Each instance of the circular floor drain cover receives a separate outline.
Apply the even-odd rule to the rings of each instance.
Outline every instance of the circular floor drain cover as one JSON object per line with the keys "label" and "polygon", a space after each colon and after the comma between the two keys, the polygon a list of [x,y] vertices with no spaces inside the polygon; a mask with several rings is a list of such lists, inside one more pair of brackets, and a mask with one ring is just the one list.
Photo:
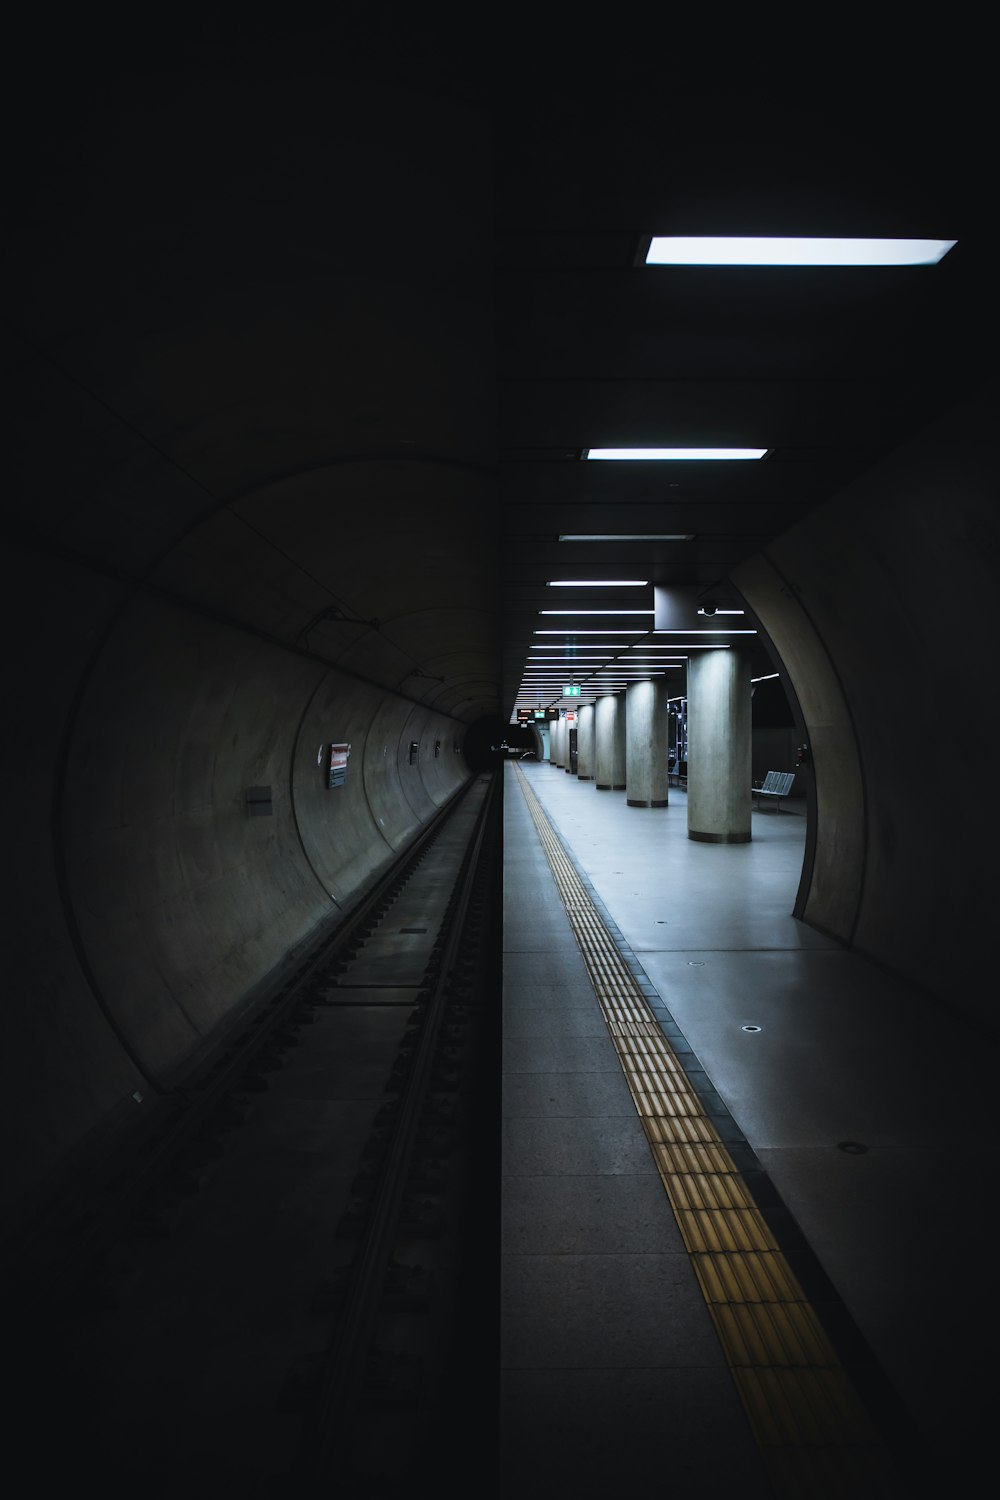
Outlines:
{"label": "circular floor drain cover", "polygon": [[867,1152],[869,1148],[864,1144],[860,1142],[850,1140],[838,1142],[838,1149],[843,1152],[849,1154],[863,1154]]}
{"label": "circular floor drain cover", "polygon": [[744,1032],[757,1033],[762,1030],[761,1026],[754,1024],[746,1024],[741,1028]]}

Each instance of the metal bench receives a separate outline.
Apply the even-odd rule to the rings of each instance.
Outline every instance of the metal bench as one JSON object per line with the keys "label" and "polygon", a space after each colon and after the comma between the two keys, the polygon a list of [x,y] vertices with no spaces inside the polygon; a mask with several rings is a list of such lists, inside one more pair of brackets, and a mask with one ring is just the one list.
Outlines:
{"label": "metal bench", "polygon": [[[751,787],[752,797],[757,799],[764,797],[776,799],[776,809],[780,811],[780,799],[788,796],[795,778],[795,773],[769,771],[760,787]],[[758,799],[757,806],[759,811],[760,803]]]}

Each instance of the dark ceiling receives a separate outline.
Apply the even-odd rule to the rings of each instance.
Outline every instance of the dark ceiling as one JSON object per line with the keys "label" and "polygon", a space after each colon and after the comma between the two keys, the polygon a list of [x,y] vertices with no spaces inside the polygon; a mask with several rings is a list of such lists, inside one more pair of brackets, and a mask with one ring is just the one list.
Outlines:
{"label": "dark ceiling", "polygon": [[[996,137],[987,39],[942,29],[881,37],[770,29],[755,16],[719,61],[713,16],[696,43],[659,9],[656,35],[636,10],[590,25],[543,7],[490,19],[372,3],[346,6],[310,30],[246,18],[237,30],[207,10],[141,35],[88,15],[56,28],[27,12],[10,29],[6,135],[14,232],[6,318],[13,333],[172,470],[174,489],[187,485],[205,585],[167,556],[167,510],[145,509],[147,577],[396,687],[461,715],[514,715],[541,608],[652,608],[653,585],[682,585],[725,600],[727,575],[991,373],[997,324],[990,241]],[[641,260],[650,234],[944,237],[958,242],[939,264],[901,269],[648,268]],[[409,491],[377,515],[362,488],[348,555],[315,518],[343,516],[344,453],[407,459],[422,446],[421,504],[441,477],[429,458],[500,481],[500,510],[460,531],[461,508],[491,505],[489,486],[443,500],[433,567],[422,566],[418,532],[393,547],[392,515],[414,517]],[[87,554],[125,547],[127,533],[101,479],[91,479],[84,506],[65,483],[63,512],[46,515],[29,493],[30,522]],[[764,460],[721,463],[585,463],[587,446],[704,444],[766,447]],[[253,522],[260,574],[295,568],[307,583],[254,599],[233,570]],[[461,252],[439,212],[485,226],[492,211],[492,265]],[[501,684],[484,578],[468,566],[474,547],[498,562]],[[563,534],[689,534],[686,542],[559,543]],[[550,590],[548,579],[647,579],[645,590]],[[31,470],[53,457],[41,397],[27,437]],[[359,628],[382,622],[368,657],[349,647],[330,600]],[[480,298],[494,349],[460,319]],[[413,230],[398,279],[387,229]],[[445,186],[430,209],[414,166]],[[242,541],[207,526],[220,505]],[[317,476],[315,497],[294,490],[306,471]],[[459,282],[450,326],[437,315]],[[422,100],[439,113],[420,137]],[[448,571],[463,584],[449,614]]]}
{"label": "dark ceiling", "polygon": [[[831,496],[986,375],[993,360],[996,307],[987,231],[993,210],[980,202],[995,141],[967,65],[952,73],[946,47],[932,72],[878,58],[780,67],[760,56],[740,75],[680,77],[658,58],[594,58],[584,70],[545,77],[497,132],[496,176],[499,434],[504,506],[504,707],[559,701],[524,691],[521,678],[538,628],[574,621],[539,617],[541,608],[652,608],[652,584],[687,585],[724,602],[732,569]],[[903,268],[766,268],[646,267],[643,254],[650,234],[942,237],[958,241],[938,265]],[[586,463],[580,450],[600,446],[754,446],[768,449],[760,462]],[[554,579],[630,578],[650,581],[645,591],[546,589]],[[565,533],[691,535],[688,542],[558,543]],[[683,668],[667,674],[671,693],[683,686]],[[577,646],[618,638],[578,637]],[[773,669],[758,651],[755,670]]]}

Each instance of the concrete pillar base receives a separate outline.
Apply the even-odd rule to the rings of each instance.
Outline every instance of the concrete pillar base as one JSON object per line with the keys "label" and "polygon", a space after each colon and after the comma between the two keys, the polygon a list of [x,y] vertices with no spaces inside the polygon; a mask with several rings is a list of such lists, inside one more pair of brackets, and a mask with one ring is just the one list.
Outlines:
{"label": "concrete pillar base", "polygon": [[648,800],[630,799],[626,799],[627,806],[638,807],[654,807],[652,808],[666,807],[668,803],[667,799]]}
{"label": "concrete pillar base", "polygon": [[584,781],[589,781],[594,779],[592,775],[588,774],[582,774],[578,773],[577,779]]}
{"label": "concrete pillar base", "polygon": [[689,840],[727,844],[737,844],[751,841],[751,833],[744,833],[722,834],[696,831],[689,829],[688,834]]}
{"label": "concrete pillar base", "polygon": [[598,790],[625,790],[625,783],[616,783],[610,784],[597,782],[596,786]]}

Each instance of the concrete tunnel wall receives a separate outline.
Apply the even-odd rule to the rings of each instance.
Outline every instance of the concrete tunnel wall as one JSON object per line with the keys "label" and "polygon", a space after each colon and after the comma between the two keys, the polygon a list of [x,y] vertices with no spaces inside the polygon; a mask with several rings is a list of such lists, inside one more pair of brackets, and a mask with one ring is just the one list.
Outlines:
{"label": "concrete tunnel wall", "polygon": [[995,643],[1000,534],[1000,466],[992,440],[1000,388],[996,383],[962,402],[734,573],[734,580],[781,657],[805,719],[813,765],[799,774],[815,778],[815,855],[800,896],[802,918],[857,948],[997,1036],[996,1000],[983,983],[994,916],[995,863],[1000,834],[995,778],[1000,716]]}
{"label": "concrete tunnel wall", "polygon": [[[334,929],[425,823],[470,777],[462,747],[468,725],[354,676],[163,600],[140,594],[121,607],[88,672],[67,734],[59,733],[67,704],[49,676],[19,683],[22,703],[36,703],[6,840],[8,864],[21,875],[12,888],[14,972],[5,1010],[8,1060],[31,1075],[30,1096],[15,1087],[18,1189],[25,1191],[96,1131],[127,1123],[157,1092],[182,1080],[256,996],[279,978],[319,932]],[[352,745],[344,786],[327,789],[317,750],[332,741]],[[86,660],[85,638],[60,653],[68,690]],[[245,798],[250,786],[272,787],[272,815],[251,816]],[[85,580],[66,570],[61,590],[84,610]],[[52,642],[42,638],[37,650],[47,658]]]}
{"label": "concrete tunnel wall", "polygon": [[[10,165],[12,315],[0,338],[17,451],[5,497],[7,772],[4,1040],[0,1102],[9,1149],[1,1199],[12,1235],[90,1160],[138,1125],[161,1089],[184,1079],[326,924],[335,925],[472,771],[455,747],[499,715],[495,407],[489,256],[493,226],[487,116],[444,88],[413,86],[405,57],[276,58],[264,90],[227,45],[219,61],[191,67],[179,88],[176,59],[144,49],[95,77],[49,55],[33,132]],[[324,790],[316,751],[331,740],[353,745],[344,787]],[[249,817],[244,797],[249,786],[272,787],[273,816]],[[401,256],[399,230],[419,225]]]}

